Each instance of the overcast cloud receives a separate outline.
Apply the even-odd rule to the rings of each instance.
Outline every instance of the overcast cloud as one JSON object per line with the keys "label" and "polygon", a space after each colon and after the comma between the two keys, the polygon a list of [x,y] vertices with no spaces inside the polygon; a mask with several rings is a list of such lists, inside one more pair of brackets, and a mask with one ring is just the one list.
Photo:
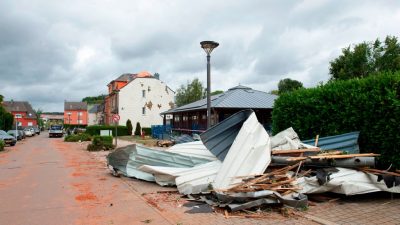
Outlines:
{"label": "overcast cloud", "polygon": [[212,90],[224,90],[240,84],[264,91],[276,90],[279,79],[290,78],[301,81],[307,88],[329,79],[328,69],[330,61],[339,55],[343,47],[364,41],[371,41],[378,37],[382,39],[387,35],[400,36],[400,1],[370,1],[362,0],[344,1],[336,0],[294,1],[238,0],[232,1],[214,0],[192,1],[178,0],[174,1],[92,0],[79,1],[1,0],[0,7],[0,92],[7,99],[30,101],[35,109],[41,108],[45,111],[63,111],[63,100],[79,101],[86,96],[94,96],[107,93],[107,83],[124,73],[135,73],[145,70],[152,73],[159,72],[161,80],[175,90],[182,84],[197,77],[206,85],[206,59],[204,51],[200,47],[199,42],[205,40],[217,41],[221,44],[212,54]]}

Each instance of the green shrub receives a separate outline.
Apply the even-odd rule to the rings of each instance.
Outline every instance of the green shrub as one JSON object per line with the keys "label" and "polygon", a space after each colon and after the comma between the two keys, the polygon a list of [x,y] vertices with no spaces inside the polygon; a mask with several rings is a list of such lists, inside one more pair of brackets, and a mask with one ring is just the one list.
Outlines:
{"label": "green shrub", "polygon": [[382,162],[388,163],[392,163],[398,168],[400,168],[400,134],[399,130],[400,118],[400,72],[374,75],[366,78],[343,81],[335,81],[315,88],[303,89],[286,94],[282,94],[275,102],[272,118],[273,122],[273,132],[276,133],[289,127],[293,127],[302,140],[312,138],[318,133],[321,137],[331,135],[335,135],[355,131],[360,131],[359,142],[361,152],[371,152],[380,153]]}
{"label": "green shrub", "polygon": [[0,151],[3,151],[4,150],[5,144],[3,140],[0,140]]}
{"label": "green shrub", "polygon": [[128,119],[126,123],[126,124],[128,135],[132,135],[132,132],[133,128],[132,123],[130,119]]}
{"label": "green shrub", "polygon": [[152,132],[151,128],[145,127],[144,128],[143,126],[142,131],[145,132],[145,135],[151,135],[152,133]]}
{"label": "green shrub", "polygon": [[[112,135],[115,136],[115,126],[105,125],[95,125],[91,126],[87,126],[85,132],[93,136],[96,135],[100,135],[100,130],[112,130]],[[128,130],[126,126],[118,126],[118,136],[127,136],[128,134]]]}
{"label": "green shrub", "polygon": [[111,143],[113,143],[113,138],[110,136],[97,136],[99,135],[95,136],[94,135],[92,143],[88,145],[87,150],[89,151],[93,151],[108,150],[113,149],[115,146]]}
{"label": "green shrub", "polygon": [[141,126],[139,122],[137,122],[135,132],[134,134],[137,135],[141,135]]}
{"label": "green shrub", "polygon": [[66,136],[64,139],[65,142],[70,142],[87,141],[91,141],[91,136],[89,134],[85,133],[80,133],[75,135],[76,134]]}

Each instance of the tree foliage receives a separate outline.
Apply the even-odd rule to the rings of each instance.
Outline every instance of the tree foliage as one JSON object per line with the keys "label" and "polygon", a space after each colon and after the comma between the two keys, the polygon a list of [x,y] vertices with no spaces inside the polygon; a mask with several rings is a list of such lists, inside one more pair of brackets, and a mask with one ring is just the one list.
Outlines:
{"label": "tree foliage", "polygon": [[400,44],[396,36],[387,36],[382,43],[378,38],[373,42],[365,42],[354,45],[354,47],[349,46],[342,49],[342,54],[337,58],[330,62],[330,66],[329,71],[331,75],[331,80],[345,80],[347,79],[364,77],[381,72],[394,72],[400,70]]}
{"label": "tree foliage", "polygon": [[133,128],[132,123],[130,119],[128,119],[126,123],[126,126],[128,130],[128,135],[132,135],[132,132]]}
{"label": "tree foliage", "polygon": [[88,104],[99,104],[103,103],[105,96],[106,95],[101,95],[97,96],[89,96],[82,99],[82,102],[86,102]]}
{"label": "tree foliage", "polygon": [[212,95],[210,96],[221,94],[225,92],[221,90],[216,90],[210,93]]}
{"label": "tree foliage", "polygon": [[0,97],[0,130],[8,130],[12,128],[14,122],[14,118],[12,114],[6,111],[4,107],[1,104],[3,101],[3,97],[1,94]]}
{"label": "tree foliage", "polygon": [[285,79],[280,80],[278,84],[278,88],[279,94],[281,94],[293,91],[298,89],[303,88],[303,84],[300,82],[296,80],[293,80],[289,78],[285,78]]}
{"label": "tree foliage", "polygon": [[177,91],[176,96],[176,105],[179,107],[196,101],[202,99],[205,95],[205,91],[203,87],[203,84],[198,80],[200,79],[196,78],[191,82],[187,82],[186,86],[182,85],[181,86]]}
{"label": "tree foliage", "polygon": [[134,134],[137,135],[141,135],[141,126],[139,122],[137,122],[136,127]]}
{"label": "tree foliage", "polygon": [[400,168],[400,135],[399,131],[400,117],[400,71],[393,73],[383,73],[359,79],[353,79],[342,81],[336,81],[314,88],[304,89],[288,94],[282,94],[275,102],[272,118],[273,124],[273,132],[276,133],[292,126],[302,140],[309,139],[315,137],[318,133],[321,137],[341,134],[354,131],[360,131],[359,142],[361,152],[373,152],[382,154],[381,159],[385,162],[393,163],[397,168]]}

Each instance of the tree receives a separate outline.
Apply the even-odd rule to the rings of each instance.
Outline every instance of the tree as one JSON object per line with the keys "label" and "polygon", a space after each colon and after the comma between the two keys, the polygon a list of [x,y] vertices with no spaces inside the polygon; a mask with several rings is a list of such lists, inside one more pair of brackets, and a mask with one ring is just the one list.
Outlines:
{"label": "tree", "polygon": [[[0,130],[7,130],[11,129],[14,123],[14,118],[12,114],[6,111],[4,107],[0,104]],[[1,94],[0,97],[0,103],[2,103],[4,97]]]}
{"label": "tree", "polygon": [[43,119],[41,118],[41,114],[43,114],[43,110],[42,109],[38,109],[36,112],[37,119],[37,123],[39,127],[43,127],[44,125]]}
{"label": "tree", "polygon": [[176,98],[176,104],[178,107],[184,105],[194,102],[201,99],[205,96],[205,92],[202,84],[197,77],[192,82],[188,83],[190,82],[188,81],[186,86],[182,85],[181,86],[177,91]]}
{"label": "tree", "polygon": [[139,122],[137,122],[135,132],[134,134],[137,135],[141,135],[141,126]]}
{"label": "tree", "polygon": [[132,123],[130,119],[128,119],[126,123],[126,126],[128,131],[128,135],[132,135],[132,132],[133,128]]}
{"label": "tree", "polygon": [[221,94],[225,92],[221,90],[216,90],[210,93],[212,95],[210,96]]}
{"label": "tree", "polygon": [[400,44],[395,36],[386,36],[384,43],[377,39],[373,43],[369,42],[357,43],[352,49],[351,46],[342,49],[342,55],[331,61],[329,71],[331,75],[331,80],[345,80],[353,78],[359,78],[364,77],[381,72],[394,72],[400,70]]}
{"label": "tree", "polygon": [[82,102],[86,102],[88,104],[99,104],[103,103],[105,96],[106,95],[101,95],[97,96],[89,96],[82,99]]}
{"label": "tree", "polygon": [[303,84],[300,82],[296,80],[293,80],[289,78],[286,78],[279,81],[278,86],[279,94],[281,94],[293,91],[298,89],[303,88]]}

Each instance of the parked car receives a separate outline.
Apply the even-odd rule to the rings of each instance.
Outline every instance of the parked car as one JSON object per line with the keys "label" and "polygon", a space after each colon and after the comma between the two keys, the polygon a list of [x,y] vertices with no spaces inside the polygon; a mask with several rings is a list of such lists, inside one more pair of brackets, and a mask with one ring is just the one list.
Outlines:
{"label": "parked car", "polygon": [[28,130],[29,128],[32,133],[32,136],[35,136],[36,134],[36,133],[33,127],[28,127]]}
{"label": "parked car", "polygon": [[86,129],[84,128],[74,128],[72,131],[73,134],[85,133]]}
{"label": "parked car", "polygon": [[23,130],[26,136],[28,137],[32,137],[33,135],[31,130],[27,128],[26,128]]}
{"label": "parked car", "polygon": [[40,135],[40,129],[37,127],[33,127],[34,130],[37,135]]}
{"label": "parked car", "polygon": [[15,138],[12,136],[6,133],[5,131],[1,130],[0,131],[0,139],[1,139],[6,143],[4,144],[13,146],[15,145],[17,141],[16,138]]}
{"label": "parked car", "polygon": [[19,129],[18,130],[18,131],[20,134],[23,140],[24,139],[26,138],[25,132],[23,130]]}
{"label": "parked car", "polygon": [[63,137],[64,132],[63,129],[62,125],[51,125],[49,131],[49,137]]}
{"label": "parked car", "polygon": [[12,135],[10,136],[16,137],[17,141],[22,140],[22,136],[21,136],[20,132],[19,132],[15,130],[10,130],[6,132],[8,133],[6,134]]}

